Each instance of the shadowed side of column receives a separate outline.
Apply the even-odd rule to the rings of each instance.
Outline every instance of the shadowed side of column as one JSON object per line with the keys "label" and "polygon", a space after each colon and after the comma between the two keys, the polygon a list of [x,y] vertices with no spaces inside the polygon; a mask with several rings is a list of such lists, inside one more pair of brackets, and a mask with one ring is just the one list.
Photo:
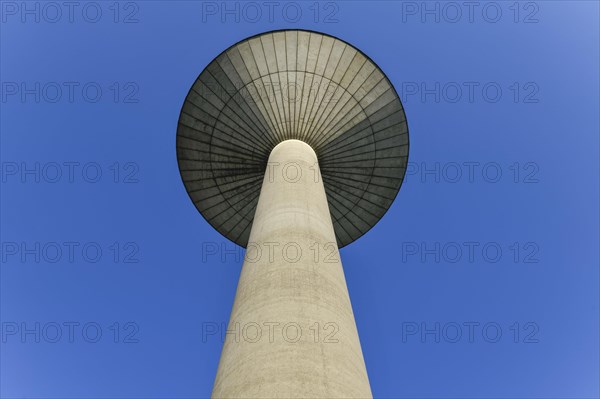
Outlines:
{"label": "shadowed side of column", "polygon": [[299,140],[286,140],[275,146],[270,155],[261,190],[224,346],[213,390],[213,398],[276,398],[287,397],[310,398],[372,398],[370,387],[340,258],[329,208],[315,153],[309,145]]}

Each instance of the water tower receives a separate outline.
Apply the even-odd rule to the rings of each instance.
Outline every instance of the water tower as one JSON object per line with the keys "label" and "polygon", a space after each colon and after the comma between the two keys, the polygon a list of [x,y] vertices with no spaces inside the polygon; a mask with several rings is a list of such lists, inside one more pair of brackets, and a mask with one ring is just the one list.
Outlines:
{"label": "water tower", "polygon": [[232,242],[247,248],[212,395],[217,398],[272,398],[287,397],[310,398],[366,398],[372,395],[338,249],[353,242],[373,227],[392,204],[401,186],[407,165],[409,141],[406,117],[398,95],[390,81],[372,60],[350,44],[329,35],[305,30],[280,30],[253,36],[232,46],[219,55],[204,69],[190,89],[182,108],[177,129],[177,156],[183,182],[196,208],[215,229]]}

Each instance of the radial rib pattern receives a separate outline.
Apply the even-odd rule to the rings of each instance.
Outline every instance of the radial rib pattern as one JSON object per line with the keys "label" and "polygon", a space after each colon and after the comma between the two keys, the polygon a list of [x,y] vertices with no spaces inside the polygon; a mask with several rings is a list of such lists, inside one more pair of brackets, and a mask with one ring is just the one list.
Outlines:
{"label": "radial rib pattern", "polygon": [[177,134],[177,152],[180,171],[186,188],[194,204],[208,222],[227,238],[244,247],[247,243],[270,151],[280,142],[289,139],[303,140],[314,149],[319,159],[318,169],[324,182],[338,245],[342,247],[359,238],[378,222],[394,200],[402,183],[408,159],[408,128],[403,108],[396,91],[381,70],[364,54],[349,44],[328,35],[304,30],[286,30],[265,33],[239,42],[222,53],[205,68],[191,88],[181,110]]}

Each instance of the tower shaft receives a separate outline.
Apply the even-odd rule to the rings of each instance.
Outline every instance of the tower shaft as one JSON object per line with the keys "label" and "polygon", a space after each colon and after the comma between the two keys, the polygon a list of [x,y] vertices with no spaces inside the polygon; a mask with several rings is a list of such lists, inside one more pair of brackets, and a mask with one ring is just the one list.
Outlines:
{"label": "tower shaft", "polygon": [[372,396],[327,200],[315,153],[309,145],[297,140],[286,140],[277,145],[271,152],[262,185],[222,353],[212,394],[213,398],[283,398],[287,397],[312,398],[368,398]]}

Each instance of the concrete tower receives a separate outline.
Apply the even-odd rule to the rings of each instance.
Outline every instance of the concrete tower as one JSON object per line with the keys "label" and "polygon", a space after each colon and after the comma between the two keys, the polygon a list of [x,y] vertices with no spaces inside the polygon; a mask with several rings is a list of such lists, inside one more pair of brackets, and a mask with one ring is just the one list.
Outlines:
{"label": "concrete tower", "polygon": [[373,61],[351,45],[331,36],[303,30],[287,30],[264,33],[239,42],[222,53],[207,66],[193,85],[182,107],[177,134],[177,150],[180,172],[189,195],[198,210],[218,232],[247,250],[213,390],[214,398],[368,398],[372,395],[338,249],[353,242],[376,224],[393,202],[403,181],[408,157],[408,129],[402,105],[391,83]]}

